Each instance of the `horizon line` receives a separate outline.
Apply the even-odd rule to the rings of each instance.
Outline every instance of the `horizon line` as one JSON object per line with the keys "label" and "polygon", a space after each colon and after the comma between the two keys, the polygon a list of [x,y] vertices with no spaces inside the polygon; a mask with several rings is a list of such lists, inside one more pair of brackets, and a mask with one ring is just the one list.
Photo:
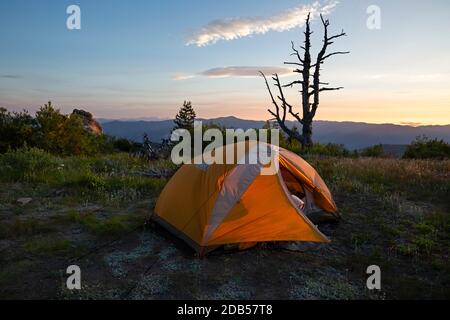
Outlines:
{"label": "horizon line", "polygon": [[[316,119],[313,123],[316,122],[325,122],[348,123],[376,125],[393,125],[405,127],[417,127],[436,126],[434,127],[450,126],[450,123],[446,124],[417,123],[413,122],[371,122],[363,121],[341,120]],[[95,119],[110,121],[135,121],[160,122],[164,121],[175,120],[168,117],[164,117],[142,116],[144,117],[126,118],[111,118],[99,117]],[[196,120],[214,120],[228,118],[234,118],[238,120],[251,121],[256,121],[267,122],[273,119],[259,119],[251,118],[253,119],[246,118],[242,118],[229,115],[231,116],[220,116],[212,118],[206,118],[200,117]],[[295,122],[297,120],[291,120],[287,119],[287,121]],[[145,119],[147,118],[155,118],[153,119]]]}
{"label": "horizon line", "polygon": [[[383,121],[377,122],[373,122],[365,120],[343,120],[321,119],[316,119],[314,122],[320,121],[325,122],[348,123],[356,123],[374,125],[393,125],[405,127],[421,127],[432,126],[437,127],[450,126],[450,123],[439,123],[408,121],[389,122]],[[155,122],[171,120],[175,118],[160,116],[140,116],[125,118],[127,117],[114,117],[96,116],[94,112],[81,108],[83,110],[87,111],[93,115],[94,119],[99,119],[103,122],[120,121],[151,121]],[[269,121],[274,119],[264,119],[240,117],[229,115],[224,115],[222,116],[217,116],[210,118],[202,117],[198,117],[199,120],[211,120],[225,118],[233,118],[248,121]],[[26,108],[14,107],[5,107],[0,104],[0,107],[4,107],[8,112],[18,112],[25,111],[34,116],[38,110],[30,110]],[[64,108],[58,108],[64,115],[66,111],[60,110]],[[296,121],[293,119],[287,119],[287,121]],[[71,112],[66,113],[70,114]]]}

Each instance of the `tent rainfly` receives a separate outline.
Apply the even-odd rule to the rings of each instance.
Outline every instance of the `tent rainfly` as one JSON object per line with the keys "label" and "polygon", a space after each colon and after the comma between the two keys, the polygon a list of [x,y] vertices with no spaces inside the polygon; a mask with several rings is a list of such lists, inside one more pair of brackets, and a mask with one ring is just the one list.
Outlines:
{"label": "tent rainfly", "polygon": [[[324,212],[331,217],[338,217],[337,209],[330,192],[326,185],[315,169],[298,155],[283,148],[278,149],[279,168],[270,175],[261,174],[261,164],[250,164],[236,161],[238,147],[245,147],[245,155],[248,160],[257,148],[258,142],[248,141],[234,144],[234,164],[215,164],[207,165],[185,164],[176,173],[167,184],[158,199],[152,218],[174,234],[184,240],[201,255],[221,245],[236,244],[242,249],[249,247],[258,242],[283,241],[330,242],[308,218],[309,214],[319,211]],[[228,149],[226,145],[223,150],[224,160]],[[265,145],[273,150],[273,146]]]}

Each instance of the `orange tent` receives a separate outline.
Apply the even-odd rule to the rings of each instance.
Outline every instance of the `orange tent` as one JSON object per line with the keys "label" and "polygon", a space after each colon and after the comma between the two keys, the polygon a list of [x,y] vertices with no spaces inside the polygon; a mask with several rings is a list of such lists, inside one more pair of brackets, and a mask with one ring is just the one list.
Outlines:
{"label": "orange tent", "polygon": [[[307,217],[308,213],[319,209],[334,215],[338,210],[325,183],[314,169],[299,156],[282,148],[278,148],[279,170],[270,175],[261,175],[261,164],[243,164],[235,159],[234,164],[195,164],[183,165],[166,185],[157,202],[153,218],[158,222],[191,245],[196,251],[202,254],[218,246],[226,244],[238,244],[242,249],[257,242],[294,240],[298,241],[325,242],[329,241]],[[254,152],[256,141],[235,143],[235,150],[239,144],[245,144],[245,155],[249,158],[249,153]],[[298,206],[293,195],[303,198],[305,204],[301,207]]]}

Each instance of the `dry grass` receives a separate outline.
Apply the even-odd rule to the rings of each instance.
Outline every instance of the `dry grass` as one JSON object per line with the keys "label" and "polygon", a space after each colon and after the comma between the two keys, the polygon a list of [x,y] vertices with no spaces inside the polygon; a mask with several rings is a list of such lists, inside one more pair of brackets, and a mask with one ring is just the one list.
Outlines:
{"label": "dry grass", "polygon": [[[2,173],[0,180],[0,297],[8,298],[190,298],[251,298],[321,299],[450,298],[450,268],[449,264],[450,232],[450,161],[403,160],[359,158],[312,158],[308,160],[319,172],[332,191],[343,218],[338,225],[320,225],[321,229],[331,238],[332,243],[304,252],[285,251],[275,245],[262,244],[250,250],[229,254],[216,253],[202,260],[197,259],[185,246],[156,226],[144,229],[144,222],[151,213],[155,200],[167,180],[135,176],[133,171],[144,171],[152,167],[166,168],[172,165],[165,162],[146,163],[126,155],[103,156],[91,158],[75,157],[61,159],[38,153],[12,155],[0,159]],[[76,293],[61,290],[65,269],[75,257],[85,257],[77,261],[83,269],[83,291]],[[373,263],[382,268],[382,292],[370,292],[365,288],[366,268]],[[18,196],[31,196],[34,200],[25,206],[15,203]],[[21,163],[20,170],[13,165],[16,160]]]}

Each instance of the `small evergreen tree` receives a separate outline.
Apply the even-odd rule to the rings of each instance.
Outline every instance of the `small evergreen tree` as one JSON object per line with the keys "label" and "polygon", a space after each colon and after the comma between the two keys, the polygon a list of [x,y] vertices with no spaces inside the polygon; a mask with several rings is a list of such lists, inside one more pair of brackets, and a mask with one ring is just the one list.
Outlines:
{"label": "small evergreen tree", "polygon": [[174,131],[176,129],[185,129],[190,131],[193,130],[194,126],[194,121],[196,117],[195,111],[194,110],[190,101],[184,101],[183,105],[176,116],[175,121],[174,119],[175,125]]}

